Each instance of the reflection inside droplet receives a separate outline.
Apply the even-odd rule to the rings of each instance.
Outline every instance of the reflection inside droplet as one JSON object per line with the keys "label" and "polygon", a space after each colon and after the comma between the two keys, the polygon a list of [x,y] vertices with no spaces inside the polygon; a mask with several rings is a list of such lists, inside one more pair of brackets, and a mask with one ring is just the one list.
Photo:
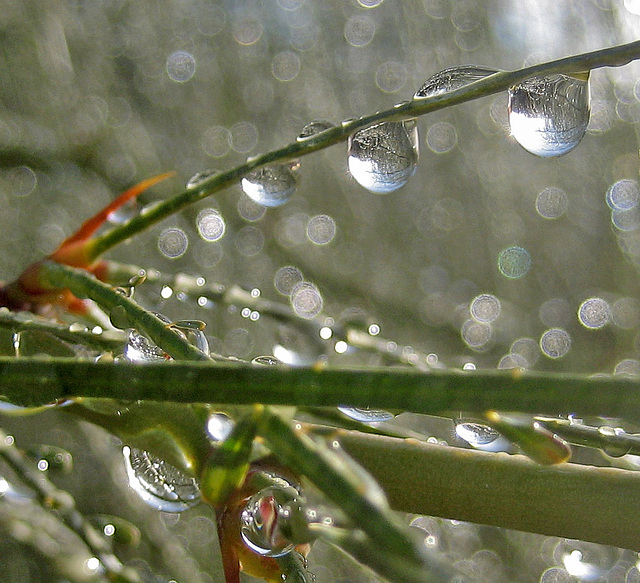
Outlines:
{"label": "reflection inside droplet", "polygon": [[510,89],[508,109],[512,136],[527,150],[536,155],[546,157],[563,155],[573,149],[581,140],[586,132],[590,113],[588,80],[562,75],[556,75],[549,77],[534,77]]}
{"label": "reflection inside droplet", "polygon": [[394,415],[388,411],[366,408],[360,408],[344,406],[338,406],[338,409],[344,414],[354,420],[364,423],[374,423],[392,420]]}
{"label": "reflection inside droplet", "polygon": [[350,136],[348,144],[348,166],[351,174],[360,185],[372,192],[380,194],[386,194],[397,190],[406,184],[417,168],[418,156],[418,135],[415,120],[403,122],[386,122],[369,127]]}
{"label": "reflection inside droplet", "polygon": [[455,430],[456,435],[473,447],[480,450],[487,451],[503,451],[509,447],[508,441],[500,435],[500,433],[488,426],[483,424],[472,422],[461,422],[456,423]]}
{"label": "reflection inside droplet", "polygon": [[198,486],[194,479],[184,474],[175,467],[145,451],[125,446],[123,451],[129,484],[146,503],[155,508],[167,512],[181,512],[197,504],[200,500],[200,494]]}
{"label": "reflection inside droplet", "polygon": [[251,172],[242,179],[242,188],[246,195],[250,197],[256,203],[266,207],[277,207],[287,202],[294,194],[296,187],[296,179],[289,165],[283,164],[279,164],[258,169]]}
{"label": "reflection inside droplet", "polygon": [[498,72],[497,70],[485,67],[472,65],[467,65],[463,66],[455,67],[445,69],[430,77],[414,95],[414,99],[429,97],[449,92],[460,88],[473,82]]}

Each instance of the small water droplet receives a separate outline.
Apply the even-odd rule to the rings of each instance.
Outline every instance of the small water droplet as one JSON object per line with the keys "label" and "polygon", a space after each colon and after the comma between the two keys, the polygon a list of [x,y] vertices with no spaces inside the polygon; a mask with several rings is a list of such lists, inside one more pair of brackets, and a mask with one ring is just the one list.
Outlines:
{"label": "small water droplet", "polygon": [[196,219],[196,224],[198,232],[205,241],[212,242],[220,240],[224,236],[226,229],[226,224],[224,219],[220,213],[216,210],[211,208],[200,210]]}
{"label": "small water droplet", "polygon": [[508,450],[510,446],[507,440],[501,436],[499,432],[488,426],[483,424],[472,422],[461,422],[456,424],[455,429],[456,435],[473,447],[483,451],[491,451],[495,452]]}
{"label": "small water droplet", "polygon": [[568,573],[574,577],[578,578],[582,581],[598,581],[611,571],[618,561],[621,553],[619,549],[593,543],[571,540],[566,540],[558,544],[556,552]]}
{"label": "small water droplet", "polygon": [[143,500],[156,509],[168,512],[180,512],[196,505],[200,500],[200,492],[195,479],[186,475],[173,466],[145,451],[125,446],[123,451],[129,484]]}
{"label": "small water droplet", "polygon": [[359,131],[349,137],[348,146],[348,166],[351,174],[358,183],[369,191],[379,194],[386,194],[397,190],[406,184],[417,168],[418,156],[418,135],[415,120],[410,120],[405,122],[384,122]]}
{"label": "small water droplet", "polygon": [[186,185],[186,189],[191,190],[200,188],[202,184],[220,172],[220,171],[216,169],[212,169],[197,173],[189,179]]}
{"label": "small water droplet", "polygon": [[455,67],[445,69],[429,78],[415,94],[414,99],[426,98],[432,96],[446,93],[460,88],[473,82],[498,72],[498,70],[474,65],[467,65],[463,66]]}
{"label": "small water droplet", "polygon": [[344,406],[339,406],[338,409],[344,414],[354,420],[364,423],[372,423],[388,421],[394,418],[393,414],[387,411],[367,408],[360,408]]}
{"label": "small water droplet", "polygon": [[510,279],[517,279],[524,276],[529,270],[531,266],[531,254],[525,249],[518,246],[512,246],[501,251],[498,257],[498,268],[501,274]]}
{"label": "small water droplet", "polygon": [[500,300],[495,296],[491,294],[481,294],[473,299],[470,305],[470,314],[477,322],[489,323],[494,321],[499,316],[501,308]]}
{"label": "small water droplet", "polygon": [[300,142],[305,141],[314,136],[322,132],[335,127],[335,125],[330,122],[323,120],[315,120],[305,125],[296,140]]}
{"label": "small water droplet", "polygon": [[279,360],[273,356],[269,355],[262,355],[252,359],[251,363],[255,365],[268,366],[274,366],[280,364]]}
{"label": "small water droplet", "polygon": [[323,307],[323,299],[321,293],[314,284],[307,282],[302,282],[292,290],[290,299],[292,307],[298,316],[305,318],[313,318],[321,312]]}
{"label": "small water droplet", "polygon": [[571,345],[571,336],[565,330],[558,328],[552,328],[543,333],[540,340],[540,347],[543,354],[549,358],[555,359],[560,358],[566,355],[570,349]]}
{"label": "small water droplet", "polygon": [[322,359],[324,352],[324,345],[318,336],[310,334],[304,328],[286,324],[282,324],[278,329],[278,340],[273,349],[273,354],[280,362],[293,366],[311,366]]}
{"label": "small water droplet", "polygon": [[207,432],[209,439],[215,442],[223,442],[228,436],[236,423],[228,416],[224,413],[217,412],[210,415],[207,421]]}
{"label": "small water droplet", "polygon": [[609,322],[611,314],[611,308],[608,302],[601,298],[593,297],[582,302],[578,310],[578,318],[581,324],[587,328],[593,330],[603,328]]}
{"label": "small water droplet", "polygon": [[132,219],[138,212],[138,207],[137,200],[134,198],[121,205],[121,206],[107,215],[107,220],[110,224],[117,225],[121,225]]}
{"label": "small water droplet", "polygon": [[44,444],[30,447],[27,451],[27,455],[36,461],[39,470],[44,471],[50,470],[65,473],[70,473],[73,468],[73,462],[72,455],[67,451],[59,447]]}
{"label": "small water droplet", "polygon": [[192,345],[205,354],[209,354],[209,344],[204,331],[206,324],[199,320],[181,320],[171,324],[171,328],[176,332],[181,335]]}
{"label": "small water droplet", "polygon": [[251,198],[256,203],[266,207],[277,207],[287,202],[294,194],[296,187],[296,178],[289,165],[283,164],[260,168],[249,173],[242,180],[242,188],[245,194]]}
{"label": "small water droplet", "polygon": [[292,551],[295,545],[284,536],[282,527],[286,520],[285,508],[296,501],[298,494],[297,490],[292,486],[283,484],[270,486],[259,491],[249,499],[241,516],[241,535],[244,542],[249,548],[261,555],[271,557],[280,557]]}
{"label": "small water droplet", "polygon": [[527,150],[536,155],[544,157],[559,156],[565,154],[578,145],[586,132],[590,113],[588,80],[561,75],[546,77],[534,77],[510,89],[508,109],[512,136]]}

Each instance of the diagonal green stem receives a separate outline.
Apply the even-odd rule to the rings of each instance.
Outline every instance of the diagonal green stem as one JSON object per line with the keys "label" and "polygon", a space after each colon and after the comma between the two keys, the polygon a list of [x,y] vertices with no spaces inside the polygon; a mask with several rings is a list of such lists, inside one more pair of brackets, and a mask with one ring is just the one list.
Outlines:
{"label": "diagonal green stem", "polygon": [[389,109],[348,121],[302,141],[298,141],[262,155],[249,158],[244,164],[230,170],[222,172],[199,184],[197,188],[187,190],[145,211],[127,223],[94,239],[94,249],[97,256],[162,220],[178,212],[186,207],[236,183],[245,175],[259,167],[298,158],[347,140],[354,132],[380,122],[408,119],[507,90],[512,86],[534,76],[583,72],[602,67],[623,66],[640,57],[640,40],[631,43],[568,57],[509,72],[499,72],[448,93],[407,101]]}
{"label": "diagonal green stem", "polygon": [[122,312],[131,325],[147,336],[173,358],[181,360],[210,360],[208,356],[203,353],[177,334],[162,321],[153,314],[143,309],[130,299],[117,292],[111,287],[99,281],[94,277],[83,270],[73,268],[51,261],[46,261],[41,264],[41,275],[48,284],[55,288],[68,288],[78,297],[94,300],[107,314],[116,309]]}

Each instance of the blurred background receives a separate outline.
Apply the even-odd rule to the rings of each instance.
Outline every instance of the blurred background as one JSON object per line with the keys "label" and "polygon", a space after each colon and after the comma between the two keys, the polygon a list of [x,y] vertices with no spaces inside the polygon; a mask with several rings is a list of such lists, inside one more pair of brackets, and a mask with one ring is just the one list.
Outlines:
{"label": "blurred background", "polygon": [[[591,76],[591,119],[584,139],[570,154],[556,158],[539,158],[522,149],[510,135],[506,93],[428,115],[418,120],[420,162],[416,173],[402,190],[383,196],[367,192],[348,174],[345,144],[302,158],[297,193],[276,210],[258,207],[235,186],[160,224],[109,254],[110,258],[167,273],[184,273],[229,286],[235,284],[283,304],[291,302],[292,282],[305,282],[326,323],[355,323],[425,364],[462,368],[524,367],[538,370],[640,374],[640,303],[637,296],[640,255],[640,197],[637,123],[640,118],[640,64],[594,71]],[[472,63],[505,70],[636,40],[640,32],[640,3],[636,0],[491,1],[457,0],[206,0],[84,2],[0,0],[0,228],[7,251],[0,256],[0,280],[12,280],[31,262],[51,252],[87,218],[136,181],[172,169],[178,176],[141,195],[138,209],[179,192],[196,172],[234,168],[248,157],[291,143],[309,121],[323,119],[333,123],[389,107],[412,96],[430,76],[445,68]],[[76,470],[62,480],[85,513],[127,514],[145,533],[140,549],[125,552],[133,565],[166,581],[221,581],[213,522],[205,510],[194,509],[182,516],[148,510],[127,492],[119,448],[100,431],[53,414],[43,419],[2,422],[21,446],[43,441],[69,448],[76,458]],[[472,561],[480,576],[496,581],[575,581],[559,560],[558,540],[419,518],[454,561]],[[169,317],[203,319],[212,350],[245,359],[271,353],[283,342],[281,326],[240,307],[199,302],[151,287],[137,299]],[[75,581],[99,576],[81,567],[71,575],[56,565],[57,551],[30,542],[24,517],[12,517],[0,496],[0,581]],[[321,548],[313,554],[318,583],[377,580],[334,555],[327,562]],[[316,354],[338,365],[386,363],[384,354],[346,350],[329,339]],[[639,581],[640,576],[628,552],[614,554],[606,581]]]}

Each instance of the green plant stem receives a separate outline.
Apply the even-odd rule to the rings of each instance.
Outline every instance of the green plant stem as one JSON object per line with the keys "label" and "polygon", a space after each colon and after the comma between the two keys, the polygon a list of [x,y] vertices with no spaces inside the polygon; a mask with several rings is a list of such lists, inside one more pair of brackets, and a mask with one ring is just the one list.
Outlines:
{"label": "green plant stem", "polygon": [[80,344],[92,347],[98,350],[121,350],[126,339],[123,333],[112,331],[103,331],[98,334],[88,330],[73,330],[68,326],[50,321],[27,312],[14,313],[4,309],[0,309],[0,328],[17,332],[44,332],[72,344]]}
{"label": "green plant stem", "polygon": [[302,141],[297,141],[268,153],[251,157],[243,164],[232,169],[215,175],[199,184],[197,188],[189,189],[155,206],[146,209],[128,222],[96,238],[93,249],[98,256],[154,224],[207,197],[238,182],[243,176],[260,167],[301,157],[344,141],[356,131],[384,121],[396,121],[414,118],[425,114],[507,90],[512,86],[531,77],[562,73],[566,74],[584,72],[603,67],[623,66],[640,57],[640,40],[631,43],[568,57],[528,67],[513,72],[499,72],[448,93],[403,102],[389,109],[344,122],[337,126]]}
{"label": "green plant stem", "polygon": [[215,362],[106,363],[59,358],[0,357],[0,393],[18,405],[37,406],[68,397],[90,397],[189,403],[205,403],[243,405],[256,403],[308,407],[332,407],[341,405],[399,410],[436,415],[448,412],[497,410],[549,415],[605,416],[640,422],[639,380],[627,377],[594,377],[580,374],[518,373],[500,370],[472,371],[439,370],[425,373],[409,369],[390,368],[360,369],[331,368],[319,369],[258,366],[240,362],[231,362],[225,365]]}
{"label": "green plant stem", "polygon": [[134,302],[109,286],[101,282],[83,270],[73,268],[51,261],[41,262],[40,272],[45,281],[54,288],[69,288],[77,297],[90,299],[94,301],[108,314],[117,309],[121,312],[131,325],[147,336],[173,358],[183,360],[210,360],[210,358],[192,345],[185,339],[177,334],[162,321],[153,314],[141,308]]}
{"label": "green plant stem", "polygon": [[551,466],[541,466],[521,455],[496,454],[347,431],[340,431],[335,435],[345,450],[369,471],[384,489],[393,507],[405,511],[498,526],[525,531],[590,541],[640,551],[640,533],[637,527],[637,517],[640,510],[640,472],[609,468],[599,468],[568,463]]}

